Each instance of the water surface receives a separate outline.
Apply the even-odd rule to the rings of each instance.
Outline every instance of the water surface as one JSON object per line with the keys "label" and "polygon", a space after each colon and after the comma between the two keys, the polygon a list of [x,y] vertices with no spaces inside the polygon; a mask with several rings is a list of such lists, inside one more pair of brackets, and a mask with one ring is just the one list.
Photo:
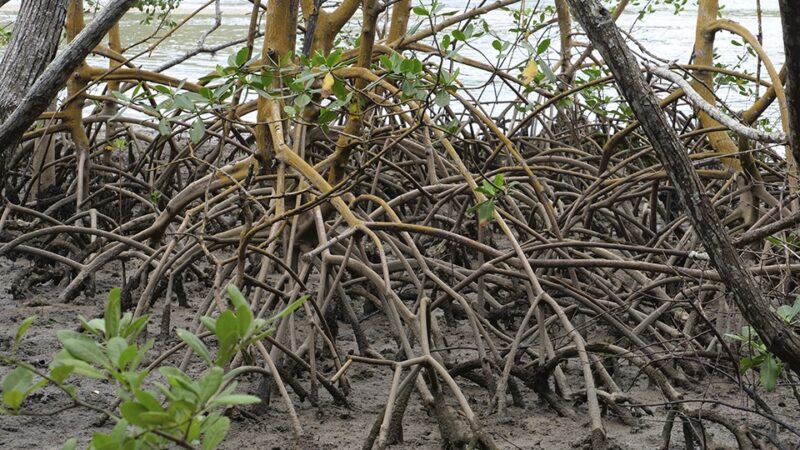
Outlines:
{"label": "water surface", "polygon": [[[622,28],[657,57],[684,63],[689,62],[693,45],[696,7],[688,4],[685,11],[676,14],[670,5],[657,6],[656,11],[640,18],[638,12],[648,1],[641,1],[639,6],[630,5],[619,21]],[[146,69],[154,69],[195,47],[200,36],[215,23],[213,4],[188,22],[157,48],[136,60],[136,64]],[[249,22],[248,15],[252,5],[245,0],[221,0],[222,24],[206,41],[206,45],[212,46],[243,38],[246,34]],[[763,46],[778,68],[783,61],[783,48],[777,0],[762,0]],[[169,69],[165,72],[180,79],[195,79],[212,70],[218,64],[223,64],[238,46],[212,54],[202,54]],[[720,0],[724,17],[739,22],[756,34],[758,29],[756,2],[752,0]],[[150,36],[155,30],[154,26],[142,25],[142,14],[130,13],[122,21],[123,46],[129,46]],[[718,62],[735,67],[744,51],[743,47],[732,44],[732,40],[740,40],[729,33],[723,32],[717,34]],[[459,52],[464,56],[490,63],[496,63],[496,53],[491,46],[492,37],[477,39],[472,48],[464,48]],[[512,37],[508,30],[516,26],[509,11],[495,11],[484,16],[493,31],[503,37]],[[486,73],[463,67],[460,80],[468,86],[483,86],[487,78]],[[208,0],[184,0],[179,11],[173,15],[179,21]],[[481,3],[469,0],[441,0],[447,10],[466,10]],[[0,11],[0,25],[13,22],[15,8],[20,0],[14,0]],[[483,94],[508,100],[513,95],[498,82],[489,86],[489,92]],[[743,106],[753,100],[739,97],[735,92],[725,91],[721,95],[735,106]],[[523,65],[527,57],[521,50],[513,52],[503,66],[516,63]],[[530,37],[532,44],[547,37],[551,37],[555,46],[558,40],[551,30],[551,35],[540,33]],[[552,1],[525,0],[522,4],[528,7],[550,5]],[[753,73],[756,67],[755,58],[749,58],[740,67]],[[576,36],[577,42],[585,42],[584,36]]]}

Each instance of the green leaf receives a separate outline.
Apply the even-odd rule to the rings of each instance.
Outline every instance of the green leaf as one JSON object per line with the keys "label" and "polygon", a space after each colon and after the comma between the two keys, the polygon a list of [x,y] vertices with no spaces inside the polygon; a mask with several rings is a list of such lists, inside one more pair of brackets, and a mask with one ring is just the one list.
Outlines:
{"label": "green leaf", "polygon": [[[271,327],[261,332],[249,340],[252,342],[256,342],[262,340],[266,337],[273,334],[275,331],[275,329]],[[261,327],[257,327],[256,330],[260,330],[263,328]]]}
{"label": "green leaf", "polygon": [[758,340],[758,335],[753,328],[748,325],[742,327],[740,331],[740,335],[743,339],[745,341],[753,341]]}
{"label": "green leaf", "polygon": [[226,436],[230,426],[230,420],[226,417],[223,416],[218,418],[206,428],[202,446],[203,450],[212,450],[216,449]]}
{"label": "green leaf", "polygon": [[247,301],[241,292],[235,284],[229,283],[227,286],[227,293],[234,307],[237,308],[242,305],[248,305]]}
{"label": "green leaf", "polygon": [[[120,354],[117,360],[117,367],[121,369],[121,370],[125,370],[130,362],[134,360],[138,353],[137,345],[133,344],[126,347]],[[136,370],[133,367],[132,370]]]}
{"label": "green leaf", "polygon": [[131,98],[117,91],[112,91],[111,94],[116,98],[124,102],[129,103],[131,102]]}
{"label": "green leaf", "polygon": [[11,354],[14,355],[23,337],[26,332],[37,318],[38,317],[34,315],[23,320],[16,332],[12,349]]}
{"label": "green leaf", "polygon": [[178,329],[176,332],[180,339],[184,341],[190,348],[208,364],[212,364],[212,358],[207,346],[203,343],[201,339],[189,331],[184,329]]}
{"label": "green leaf", "polygon": [[[85,340],[89,342],[94,342],[89,338],[85,335],[79,332],[72,330],[65,329],[57,331],[56,335],[58,340],[63,344],[64,341],[68,339],[80,339]],[[102,327],[102,320],[101,325]]]}
{"label": "green leaf", "polygon": [[449,93],[445,90],[441,90],[436,93],[435,98],[435,104],[440,107],[444,107],[448,105],[450,102],[450,97]]}
{"label": "green leaf", "polygon": [[783,245],[783,241],[780,239],[774,236],[767,236],[765,239],[771,244],[776,246],[780,246]]}
{"label": "green leaf", "polygon": [[[483,194],[490,199],[494,197],[496,192],[495,191],[493,187],[488,187],[480,186],[476,188],[475,187],[475,191]],[[470,208],[474,211],[475,208]]]}
{"label": "green leaf", "polygon": [[91,444],[91,448],[94,450],[115,450],[123,447],[123,443],[117,438],[113,436],[97,432],[95,432],[92,437]]}
{"label": "green leaf", "polygon": [[756,365],[756,361],[752,358],[747,357],[740,359],[739,369],[740,367],[740,373],[744,374],[745,373],[750,369]]}
{"label": "green leaf", "polygon": [[106,338],[109,339],[119,334],[119,326],[121,314],[121,288],[113,288],[109,293],[108,303],[107,303],[104,317],[105,331]]}
{"label": "green leaf", "polygon": [[391,71],[392,71],[393,67],[393,63],[391,59],[388,56],[384,55],[380,55],[379,60],[381,64],[386,70]]}
{"label": "green leaf", "polygon": [[422,71],[423,67],[422,63],[419,59],[415,58],[411,58],[413,65],[413,73],[416,74],[420,74]]}
{"label": "green leaf", "polygon": [[238,330],[238,325],[234,324],[235,328],[222,336],[218,337],[219,344],[216,364],[221,367],[229,363],[235,354],[236,345],[239,341]]}
{"label": "green leaf", "polygon": [[253,322],[254,317],[249,305],[239,305],[237,308],[237,316],[238,324],[239,336],[244,337],[251,330],[251,326]]}
{"label": "green leaf", "polygon": [[58,365],[52,368],[49,375],[51,379],[58,383],[62,383],[74,370],[74,366],[70,365],[62,364],[63,365]]}
{"label": "green leaf", "polygon": [[236,55],[235,60],[236,65],[240,67],[244,66],[247,62],[249,58],[250,54],[250,51],[246,46],[238,51]]}
{"label": "green leaf", "polygon": [[495,197],[497,193],[497,189],[494,184],[491,183],[487,180],[483,180],[481,186],[481,192],[482,192],[486,195],[491,198]]}
{"label": "green leaf", "polygon": [[139,420],[143,423],[147,425],[159,425],[163,427],[173,422],[173,418],[169,413],[165,412],[161,412],[147,411],[139,414]]}
{"label": "green leaf", "polygon": [[768,392],[772,392],[776,386],[778,378],[782,369],[781,364],[773,355],[767,355],[760,367],[760,383]]}
{"label": "green leaf", "polygon": [[172,95],[172,91],[169,87],[162,85],[157,85],[159,84],[155,85],[154,84],[154,89],[161,93],[165,95],[171,96]]}
{"label": "green leaf", "polygon": [[[187,429],[184,424],[185,434],[185,440],[188,442],[199,442],[202,431],[202,425],[205,420],[202,416],[194,416],[190,421]],[[181,416],[176,418],[176,420],[183,423],[186,419]],[[191,414],[191,407],[186,413],[187,415]],[[179,410],[179,414],[183,414],[183,412]]]}
{"label": "green leaf", "polygon": [[120,412],[123,418],[124,418],[130,423],[134,425],[141,426],[146,426],[145,422],[141,420],[141,414],[148,412],[146,408],[139,403],[130,401],[129,402],[125,402],[120,405]]}
{"label": "green leaf", "polygon": [[189,97],[185,94],[179,94],[174,97],[175,106],[179,109],[187,111],[195,111],[195,106]]}
{"label": "green leaf", "polygon": [[506,184],[505,182],[505,178],[503,174],[496,174],[492,182],[492,184],[498,188],[498,189],[502,190],[504,189]]}
{"label": "green leaf", "polygon": [[297,110],[298,109],[303,108],[311,102],[311,98],[308,94],[304,93],[303,93],[299,95],[295,98],[294,105],[295,106]]}
{"label": "green leaf", "polygon": [[141,404],[149,411],[159,412],[163,412],[164,409],[162,408],[160,403],[155,396],[150,391],[134,388],[133,391],[134,395],[139,402]]}
{"label": "green leaf", "polygon": [[210,399],[218,390],[222,382],[224,374],[224,369],[213,365],[209,370],[198,382],[200,390],[199,395],[200,399],[200,403],[204,403]]}
{"label": "green leaf", "polygon": [[129,346],[127,342],[123,337],[115,336],[110,339],[106,345],[106,352],[110,361],[117,367],[122,368],[120,361],[122,354],[127,350]]}
{"label": "green leaf", "polygon": [[177,368],[172,366],[161,366],[158,370],[167,380],[172,386],[181,386],[173,383],[178,380],[182,380],[182,381],[190,386],[189,390],[195,393],[197,393],[192,386],[192,380],[184,372]]}
{"label": "green leaf", "polygon": [[548,64],[542,61],[537,58],[537,62],[539,63],[539,67],[545,75],[548,80],[552,83],[558,82],[556,76]]}
{"label": "green leaf", "polygon": [[342,58],[343,52],[341,49],[336,49],[327,56],[326,60],[326,64],[330,69],[336,66]]}
{"label": "green leaf", "polygon": [[402,60],[399,66],[399,69],[402,74],[409,75],[414,73],[414,64],[412,60],[408,58]]}
{"label": "green leaf", "polygon": [[784,322],[790,322],[793,316],[793,310],[792,306],[788,305],[783,305],[777,308],[776,313]]}
{"label": "green leaf", "polygon": [[24,400],[24,392],[16,390],[12,390],[8,391],[3,391],[3,402],[5,406],[13,411],[18,410]]}
{"label": "green leaf", "polygon": [[50,370],[65,377],[72,373],[81,376],[92,378],[100,380],[106,379],[106,375],[88,363],[78,359],[73,358],[65,349],[57,354]]}
{"label": "green leaf", "polygon": [[75,450],[77,447],[77,439],[75,438],[71,438],[66,441],[62,447],[62,450]]}
{"label": "green leaf", "polygon": [[232,333],[238,335],[238,322],[234,313],[230,310],[226,310],[217,318],[215,331],[218,338],[222,338]]}
{"label": "green leaf", "polygon": [[479,222],[479,226],[485,226],[493,220],[493,216],[495,208],[495,203],[491,200],[487,200],[477,205],[476,210]]}
{"label": "green leaf", "polygon": [[2,388],[3,402],[8,408],[15,411],[19,409],[26,395],[26,392],[32,383],[33,377],[33,373],[24,367],[18,366],[3,378]]}
{"label": "green leaf", "polygon": [[258,403],[261,401],[258,397],[250,395],[242,394],[230,394],[219,396],[212,400],[211,404],[215,404],[227,406]]}
{"label": "green leaf", "polygon": [[[149,315],[145,315],[138,318],[123,329],[120,334],[124,337],[131,341],[137,338],[142,331],[146,328],[147,323],[149,319]],[[130,313],[126,313],[126,317],[127,315]]]}
{"label": "green leaf", "polygon": [[172,133],[172,129],[170,123],[170,121],[166,118],[162,118],[159,122],[158,129],[162,136],[170,136]]}
{"label": "green leaf", "polygon": [[216,334],[216,319],[210,317],[204,316],[200,318],[200,320],[204,327],[209,331]]}
{"label": "green leaf", "polygon": [[199,117],[194,120],[191,126],[189,133],[190,141],[191,139],[192,144],[196,144],[200,142],[206,133],[206,129],[204,121]]}
{"label": "green leaf", "polygon": [[84,317],[82,315],[78,315],[78,319],[84,329],[95,335],[102,338],[105,334],[105,330],[104,319],[96,319],[88,320]]}
{"label": "green leaf", "polygon": [[338,113],[327,108],[323,107],[320,111],[318,118],[318,123],[323,124],[328,124],[335,120],[338,116]]}
{"label": "green leaf", "polygon": [[776,309],[776,313],[782,320],[788,324],[791,324],[800,311],[800,297],[797,297],[793,305],[783,305]]}
{"label": "green leaf", "polygon": [[85,362],[105,367],[109,365],[109,361],[105,354],[101,350],[97,344],[91,341],[78,339],[65,339],[62,343],[65,349],[74,357]]}
{"label": "green leaf", "polygon": [[552,41],[548,38],[544,38],[539,44],[536,49],[537,55],[540,55],[547,51],[550,46],[551,42]]}
{"label": "green leaf", "polygon": [[270,322],[286,317],[290,315],[304,304],[310,297],[310,295],[304,295],[286,307],[281,311],[270,319],[269,323]]}
{"label": "green leaf", "polygon": [[736,334],[726,333],[725,336],[732,339],[739,341],[744,341],[745,339],[741,336]]}
{"label": "green leaf", "polygon": [[128,422],[124,419],[120,419],[116,424],[110,433],[110,437],[114,440],[119,443],[124,443],[127,437],[127,430],[129,426]]}
{"label": "green leaf", "polygon": [[138,350],[135,356],[131,362],[129,367],[132,371],[139,366],[147,352],[153,347],[155,341],[151,338],[146,341]]}

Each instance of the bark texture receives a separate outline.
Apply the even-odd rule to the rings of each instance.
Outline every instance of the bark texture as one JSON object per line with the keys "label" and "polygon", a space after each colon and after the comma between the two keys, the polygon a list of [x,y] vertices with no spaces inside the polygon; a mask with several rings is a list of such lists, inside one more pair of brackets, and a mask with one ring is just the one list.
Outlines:
{"label": "bark texture", "polygon": [[[27,92],[18,106],[0,126],[0,154],[13,145],[47,107],[74,71],[84,60],[91,50],[96,47],[111,28],[135,2],[135,0],[112,0],[94,19],[65,49],[46,69]],[[26,60],[16,60],[17,64],[24,65]],[[30,0],[31,3],[37,3],[41,0]]]}
{"label": "bark texture", "polygon": [[795,160],[800,162],[800,3],[796,0],[779,0],[785,53],[785,66],[787,70],[786,89],[786,95],[788,111],[789,127],[788,131],[790,148]]}
{"label": "bark texture", "polygon": [[0,64],[0,121],[5,120],[19,104],[26,93],[55,56],[58,46],[66,15],[68,0],[24,0],[22,4],[15,24],[11,40]]}
{"label": "bark texture", "polygon": [[634,111],[678,194],[679,200],[691,224],[743,316],[756,330],[770,350],[796,372],[800,374],[800,337],[776,315],[749,272],[743,268],[741,260],[706,194],[705,189],[691,163],[687,151],[658,105],[658,101],[652,89],[647,85],[636,60],[613,21],[608,11],[596,0],[569,0],[573,14],[581,24],[592,43],[600,52],[615,78],[621,92]]}

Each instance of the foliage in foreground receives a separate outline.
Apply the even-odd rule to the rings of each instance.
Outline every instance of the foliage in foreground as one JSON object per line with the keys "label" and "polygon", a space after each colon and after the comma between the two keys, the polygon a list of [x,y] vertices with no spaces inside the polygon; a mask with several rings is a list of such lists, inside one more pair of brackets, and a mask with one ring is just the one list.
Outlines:
{"label": "foliage in foreground", "polygon": [[[269,324],[294,312],[309,297],[302,297],[268,320],[255,318],[249,304],[239,290],[232,283],[227,290],[232,306],[216,318],[204,317],[202,323],[217,342],[217,354],[215,358],[200,336],[179,328],[176,335],[208,365],[203,373],[195,377],[176,367],[164,365],[157,369],[161,377],[151,377],[154,367],[142,365],[154,343],[154,339],[142,340],[149,316],[134,318],[130,312],[121,313],[119,288],[111,291],[103,318],[88,320],[78,316],[84,332],[61,330],[56,334],[62,346],[45,372],[17,358],[16,353],[23,336],[35,320],[35,316],[25,319],[18,328],[10,355],[0,355],[0,361],[16,367],[3,377],[1,413],[7,415],[25,415],[22,409],[25,399],[38,390],[50,385],[59,389],[73,401],[73,405],[106,414],[116,422],[110,433],[94,432],[89,449],[134,449],[167,447],[173,444],[191,448],[214,449],[225,439],[230,423],[224,412],[227,407],[260,402],[259,397],[237,393],[236,377],[247,372],[247,366],[225,371],[237,352],[247,354],[249,348],[275,331]],[[114,384],[120,400],[118,411],[109,411],[82,401],[74,383],[76,379],[92,379]],[[70,438],[63,449],[76,449],[78,439]]]}
{"label": "foliage in foreground", "polygon": [[[768,391],[774,391],[779,377],[785,364],[768,349],[766,345],[751,325],[745,325],[738,334],[727,334],[727,336],[741,343],[745,351],[751,356],[743,357],[740,361],[740,372],[743,374],[750,370],[757,370],[759,375],[759,384]],[[775,313],[788,325],[793,325],[800,310],[800,295],[792,305],[783,305],[776,309]]]}

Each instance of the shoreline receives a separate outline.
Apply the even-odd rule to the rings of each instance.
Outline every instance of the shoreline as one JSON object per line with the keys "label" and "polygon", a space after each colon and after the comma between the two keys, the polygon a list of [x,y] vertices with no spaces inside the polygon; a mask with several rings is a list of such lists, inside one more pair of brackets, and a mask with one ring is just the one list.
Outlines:
{"label": "shoreline", "polygon": [[[242,2],[242,4],[231,5],[222,3],[221,8],[223,15],[228,14],[251,14],[252,8],[249,2]],[[192,14],[203,5],[187,5],[181,4],[171,13],[182,16]],[[0,13],[14,15],[18,12],[19,8],[18,2],[10,2],[0,8]],[[206,7],[195,15],[202,16],[215,16],[215,9],[213,4]],[[134,8],[124,16],[134,16],[143,14]]]}

